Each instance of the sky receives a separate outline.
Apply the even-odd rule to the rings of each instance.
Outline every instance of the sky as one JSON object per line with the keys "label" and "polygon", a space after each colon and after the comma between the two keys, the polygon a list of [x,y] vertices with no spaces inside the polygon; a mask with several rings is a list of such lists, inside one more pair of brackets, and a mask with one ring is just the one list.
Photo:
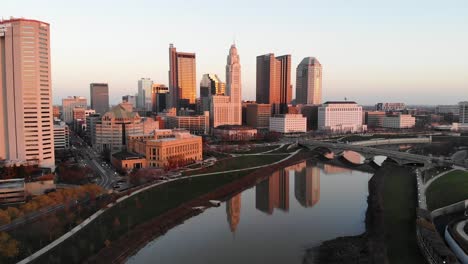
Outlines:
{"label": "sky", "polygon": [[169,57],[168,52],[169,43],[173,43],[178,51],[195,52],[197,57],[197,94],[200,80],[204,73],[215,73],[224,81],[226,61],[230,45],[235,41],[241,59],[243,100],[255,100],[256,56],[269,53],[292,55],[292,83],[295,88],[296,67],[304,57],[315,56],[323,66],[323,100],[354,100],[363,105],[372,105],[378,102],[404,102],[408,104],[454,104],[468,98],[468,0],[391,0],[289,0],[222,0],[135,0],[131,1],[107,0],[86,0],[74,1],[52,0],[45,1],[27,0],[1,0],[0,14],[5,20],[11,16],[41,20],[51,24],[52,83],[54,103],[60,103],[62,98],[72,95],[89,97],[89,82],[109,82],[111,104],[117,103],[123,95],[137,93],[137,79],[148,77],[158,83],[168,84]]}

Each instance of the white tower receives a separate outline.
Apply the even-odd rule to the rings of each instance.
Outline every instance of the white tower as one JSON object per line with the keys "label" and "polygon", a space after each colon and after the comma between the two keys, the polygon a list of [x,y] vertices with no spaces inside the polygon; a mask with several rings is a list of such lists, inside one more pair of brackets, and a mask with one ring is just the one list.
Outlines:
{"label": "white tower", "polygon": [[242,97],[241,92],[241,69],[239,56],[235,44],[232,44],[229,53],[227,57],[226,74],[226,95],[230,96],[230,100],[233,106],[234,113],[233,124],[238,125],[242,125],[242,106],[241,101]]}

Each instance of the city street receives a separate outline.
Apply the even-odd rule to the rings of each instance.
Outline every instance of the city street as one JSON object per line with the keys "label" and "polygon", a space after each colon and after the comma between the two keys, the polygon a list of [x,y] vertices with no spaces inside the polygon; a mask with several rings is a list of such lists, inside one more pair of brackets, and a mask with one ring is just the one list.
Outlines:
{"label": "city street", "polygon": [[70,137],[71,144],[76,148],[75,150],[78,155],[81,159],[79,164],[84,167],[88,167],[99,177],[95,183],[101,186],[106,189],[113,189],[113,183],[117,180],[118,174],[112,166],[106,162],[101,159],[100,153],[97,152],[83,141],[80,137],[71,132]]}

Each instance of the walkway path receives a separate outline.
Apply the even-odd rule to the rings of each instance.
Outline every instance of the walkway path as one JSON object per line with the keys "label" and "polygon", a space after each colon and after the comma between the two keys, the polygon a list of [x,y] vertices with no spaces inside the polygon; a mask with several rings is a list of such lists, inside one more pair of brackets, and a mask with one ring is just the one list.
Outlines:
{"label": "walkway path", "polygon": [[96,219],[107,210],[113,207],[117,204],[123,201],[140,193],[150,189],[170,182],[191,178],[201,177],[206,176],[218,174],[222,174],[235,172],[252,170],[270,166],[278,164],[289,159],[294,156],[302,150],[299,149],[293,152],[283,159],[273,163],[264,165],[246,168],[233,170],[208,173],[180,177],[168,180],[163,182],[159,182],[145,187],[134,192],[128,195],[120,197],[115,203],[111,203],[105,208],[98,211],[85,220],[80,224],[54,241],[33,254],[17,263],[22,264],[28,263],[35,260],[63,242],[74,234],[80,231],[84,227]]}

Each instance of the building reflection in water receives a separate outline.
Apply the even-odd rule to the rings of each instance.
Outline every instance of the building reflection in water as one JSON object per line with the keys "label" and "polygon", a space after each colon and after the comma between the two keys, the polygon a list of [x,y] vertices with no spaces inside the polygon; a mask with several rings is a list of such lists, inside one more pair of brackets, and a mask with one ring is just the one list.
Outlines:
{"label": "building reflection in water", "polygon": [[241,201],[241,195],[240,193],[235,196],[232,197],[226,204],[226,209],[227,219],[231,232],[235,232],[240,221]]}
{"label": "building reflection in water", "polygon": [[280,170],[273,173],[270,177],[256,185],[255,189],[256,195],[256,208],[259,210],[268,214],[272,214],[275,207],[284,211],[289,211],[289,172],[286,170]]}
{"label": "building reflection in water", "polygon": [[318,167],[310,161],[307,161],[307,165],[304,160],[303,165],[301,170],[295,172],[294,190],[297,201],[304,207],[311,207],[318,203],[320,199],[320,168]]}

